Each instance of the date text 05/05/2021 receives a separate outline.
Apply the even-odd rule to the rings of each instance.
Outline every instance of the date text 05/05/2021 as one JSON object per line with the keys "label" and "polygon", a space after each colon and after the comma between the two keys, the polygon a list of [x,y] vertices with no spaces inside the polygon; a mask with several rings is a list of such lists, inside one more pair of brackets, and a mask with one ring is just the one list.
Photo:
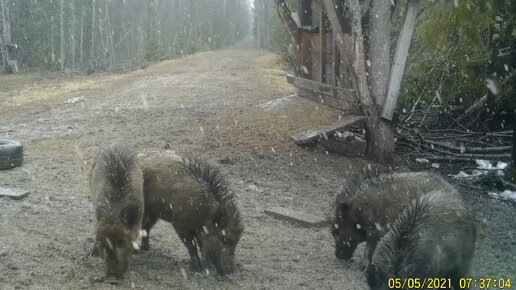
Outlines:
{"label": "date text 05/05/2021", "polygon": [[[388,289],[418,289],[422,288],[435,289],[450,289],[453,284],[451,278],[408,278],[404,279],[400,278],[390,278],[388,281]],[[496,278],[460,278],[458,286],[462,289],[478,288],[479,289],[511,289],[511,278]]]}

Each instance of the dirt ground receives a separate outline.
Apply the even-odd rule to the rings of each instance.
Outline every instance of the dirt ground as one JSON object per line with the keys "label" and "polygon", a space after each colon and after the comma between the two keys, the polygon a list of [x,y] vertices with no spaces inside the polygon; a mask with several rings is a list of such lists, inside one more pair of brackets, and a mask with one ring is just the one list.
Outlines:
{"label": "dirt ground", "polygon": [[[22,167],[0,172],[0,186],[30,190],[31,194],[23,200],[0,199],[0,289],[101,289],[124,288],[157,289],[367,289],[362,269],[362,248],[350,262],[335,259],[333,240],[327,228],[303,228],[265,215],[262,210],[274,206],[293,208],[321,216],[327,215],[343,179],[352,171],[367,165],[363,159],[343,157],[296,146],[288,136],[288,132],[314,124],[324,124],[338,119],[339,112],[292,95],[294,89],[287,84],[277,55],[242,44],[225,50],[198,53],[184,58],[154,64],[145,69],[118,75],[69,76],[38,73],[0,76],[0,139],[15,139],[24,143],[25,161]],[[87,180],[93,158],[98,149],[118,139],[126,140],[143,153],[198,150],[221,167],[237,197],[246,228],[236,251],[237,271],[226,277],[190,272],[187,252],[168,223],[161,222],[152,230],[151,251],[134,256],[122,285],[114,286],[102,283],[103,265],[100,258],[85,257],[93,241],[94,217]],[[480,234],[473,276],[497,278],[515,278],[516,226],[513,206],[489,199],[482,193],[466,194],[470,206],[485,225]],[[67,99],[84,96],[85,101],[68,105]]]}

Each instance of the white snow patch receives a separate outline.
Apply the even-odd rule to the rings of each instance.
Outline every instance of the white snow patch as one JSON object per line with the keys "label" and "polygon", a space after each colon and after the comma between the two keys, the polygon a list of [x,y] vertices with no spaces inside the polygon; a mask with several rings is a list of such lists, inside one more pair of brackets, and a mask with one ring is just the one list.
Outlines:
{"label": "white snow patch", "polygon": [[454,178],[466,178],[472,176],[468,174],[463,171],[460,171],[458,174],[454,175],[450,174],[450,176],[452,176]]}
{"label": "white snow patch", "polygon": [[506,168],[508,164],[504,162],[498,162],[494,167],[491,162],[484,160],[482,160],[478,159],[480,160],[475,160],[477,164],[477,169],[472,171],[471,175],[464,172],[465,171],[460,171],[458,174],[454,175],[448,175],[454,178],[475,178],[480,177],[484,175],[486,175],[491,171],[496,171],[497,175],[503,176],[504,174],[503,170],[506,169]]}
{"label": "white snow patch", "polygon": [[304,73],[307,74],[309,73],[309,71],[307,67],[303,65],[302,68]]}
{"label": "white snow patch", "polygon": [[72,98],[66,101],[66,103],[71,104],[79,103],[80,102],[84,102],[85,100],[86,99],[82,96],[79,97],[73,98]]}
{"label": "white snow patch", "polygon": [[261,192],[263,191],[256,186],[257,185],[252,184],[248,186],[249,190],[254,191]]}
{"label": "white snow patch", "polygon": [[496,198],[506,200],[511,202],[516,203],[516,191],[506,190],[500,193],[489,192],[488,195],[492,196]]}
{"label": "white snow patch", "polygon": [[278,109],[279,108],[283,108],[288,102],[292,101],[296,95],[295,93],[284,97],[269,101],[265,103],[258,105],[261,108],[265,110],[270,110],[274,108]]}
{"label": "white snow patch", "polygon": [[181,270],[181,273],[184,278],[184,279],[188,279],[187,274],[184,268],[181,267],[180,272]]}
{"label": "white snow patch", "polygon": [[423,163],[429,163],[431,162],[427,159],[423,158],[416,158],[416,162]]}
{"label": "white snow patch", "polygon": [[486,85],[489,90],[490,90],[493,95],[498,95],[498,90],[495,82],[491,79],[487,79],[486,82],[487,83]]}

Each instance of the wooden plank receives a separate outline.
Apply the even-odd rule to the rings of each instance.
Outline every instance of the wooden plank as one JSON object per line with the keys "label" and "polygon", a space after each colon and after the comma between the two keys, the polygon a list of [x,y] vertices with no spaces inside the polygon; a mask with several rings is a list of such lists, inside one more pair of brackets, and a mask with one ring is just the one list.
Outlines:
{"label": "wooden plank", "polygon": [[329,83],[330,85],[337,86],[338,68],[338,61],[339,55],[338,57],[339,52],[336,42],[333,37],[334,37],[334,34],[332,32],[332,57],[333,55],[332,61],[333,71],[332,69],[333,75],[333,77]]}
{"label": "wooden plank", "polygon": [[292,75],[287,75],[287,82],[297,87],[312,91],[315,93],[321,94],[329,96],[343,100],[347,102],[358,103],[357,95],[355,90],[351,89],[342,88],[318,82],[312,80],[294,76]]}
{"label": "wooden plank", "polygon": [[362,115],[350,115],[352,114],[344,116],[339,120],[329,125],[323,125],[312,128],[307,128],[290,133],[289,136],[295,140],[296,144],[304,144],[312,142],[318,139],[324,138],[324,136],[328,136],[336,131],[357,123],[366,120],[366,117]]}
{"label": "wooden plank", "polygon": [[313,215],[297,210],[280,207],[272,207],[274,208],[264,210],[265,213],[279,219],[288,221],[299,225],[305,227],[323,227],[328,225],[328,220],[325,218]]}
{"label": "wooden plank", "polygon": [[418,1],[409,1],[407,12],[405,16],[404,24],[400,33],[394,58],[394,62],[392,66],[388,91],[382,111],[381,117],[388,120],[392,120],[398,97],[407,59],[412,36],[414,31],[419,7]]}
{"label": "wooden plank", "polygon": [[315,93],[306,89],[298,88],[298,95],[305,98],[320,104],[337,109],[345,113],[361,114],[361,111],[357,104],[344,101],[344,100],[339,99],[329,96]]}
{"label": "wooden plank", "polygon": [[8,197],[12,199],[18,200],[23,198],[29,195],[30,192],[29,191],[16,189],[4,188],[0,187],[0,197]]}

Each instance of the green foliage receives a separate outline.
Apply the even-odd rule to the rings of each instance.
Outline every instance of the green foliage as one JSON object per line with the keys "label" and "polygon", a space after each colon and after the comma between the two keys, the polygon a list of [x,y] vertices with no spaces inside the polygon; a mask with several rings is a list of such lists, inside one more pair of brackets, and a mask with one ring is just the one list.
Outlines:
{"label": "green foliage", "polygon": [[505,0],[455,0],[433,5],[427,8],[419,17],[411,57],[411,61],[406,72],[400,97],[400,109],[410,110],[419,99],[416,107],[423,108],[436,101],[437,93],[445,105],[460,105],[468,108],[473,102],[487,93],[486,79],[492,79],[496,81],[500,94],[506,98],[515,94],[513,85],[502,85],[503,80],[516,66],[516,51],[510,57],[500,58],[500,48],[508,46],[516,40],[514,33],[514,18],[516,13],[507,9],[516,6]]}
{"label": "green foliage", "polygon": [[281,54],[283,57],[287,57],[288,53],[288,47],[290,43],[289,36],[286,28],[281,21],[277,13],[273,13],[270,19],[270,23],[271,31],[270,33],[272,49],[277,52]]}
{"label": "green foliage", "polygon": [[157,39],[150,39],[145,49],[145,59],[148,61],[154,61],[158,60],[165,55],[165,52],[162,45],[161,46]]}

